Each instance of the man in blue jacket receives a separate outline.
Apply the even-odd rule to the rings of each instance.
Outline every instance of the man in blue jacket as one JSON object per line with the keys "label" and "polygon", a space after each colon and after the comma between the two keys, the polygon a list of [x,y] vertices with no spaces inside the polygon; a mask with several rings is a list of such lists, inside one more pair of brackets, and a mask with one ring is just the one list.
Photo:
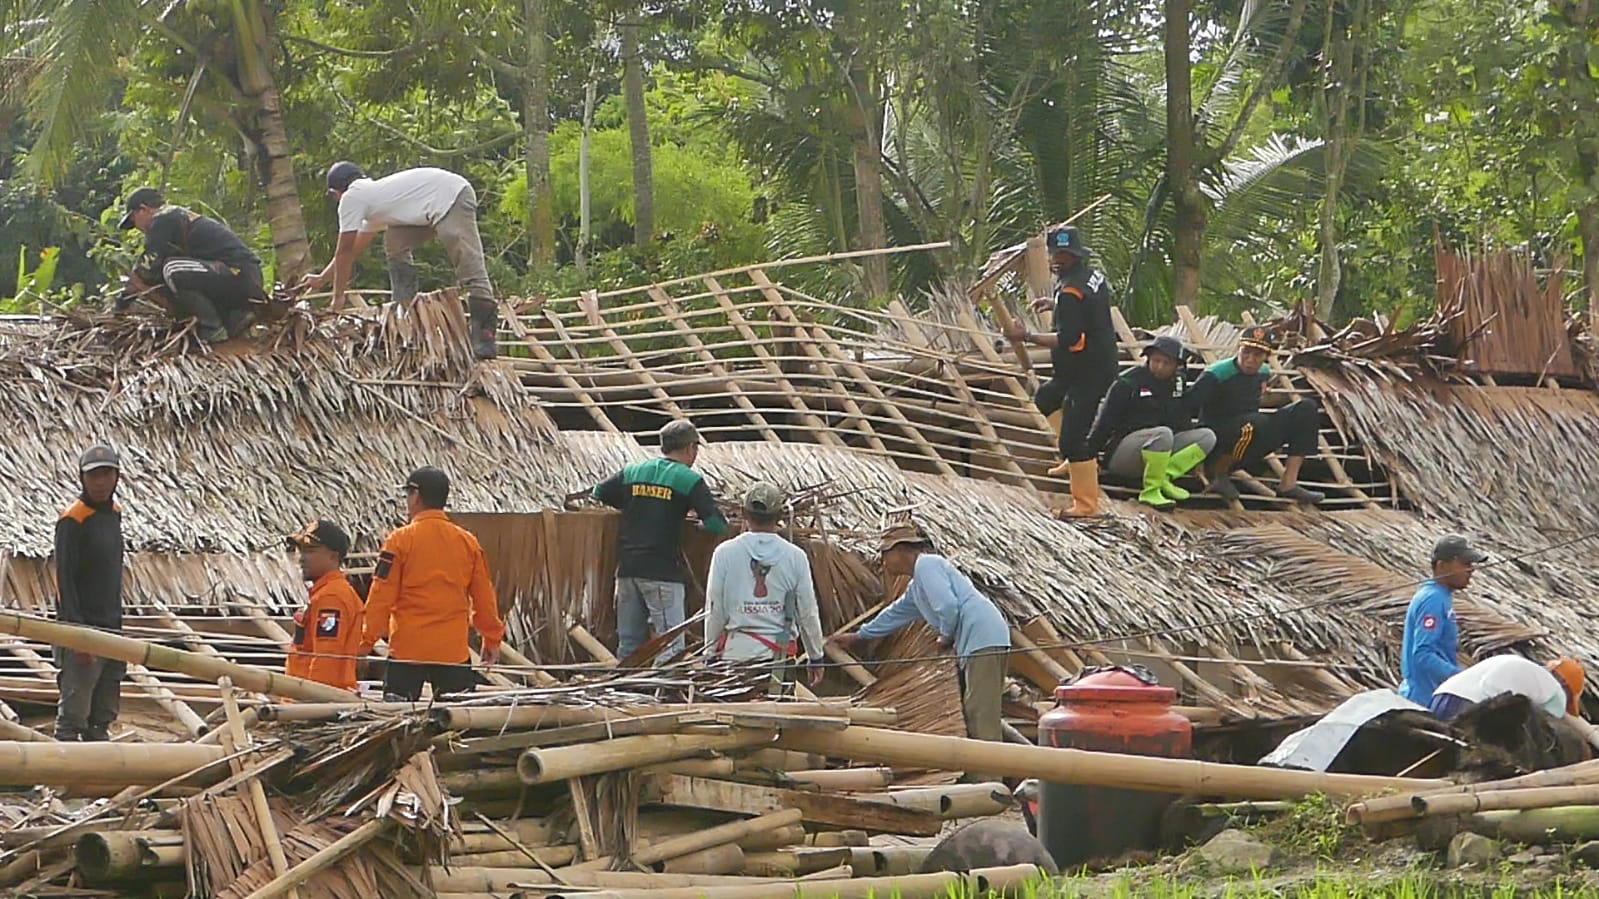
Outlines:
{"label": "man in blue jacket", "polygon": [[1452,603],[1453,594],[1469,585],[1476,565],[1487,560],[1488,555],[1473,547],[1464,536],[1450,534],[1439,539],[1432,551],[1432,577],[1417,590],[1407,610],[1402,645],[1400,695],[1420,705],[1430,708],[1438,685],[1462,670],[1458,660],[1458,631],[1456,615]]}
{"label": "man in blue jacket", "polygon": [[912,576],[904,593],[854,634],[834,638],[836,643],[847,648],[864,641],[886,636],[918,620],[925,621],[938,636],[943,649],[953,649],[958,659],[958,675],[961,683],[963,715],[969,738],[1003,742],[1001,708],[1010,642],[1009,625],[994,604],[976,588],[969,578],[944,557],[936,553],[928,536],[912,523],[887,528],[880,541],[884,578]]}

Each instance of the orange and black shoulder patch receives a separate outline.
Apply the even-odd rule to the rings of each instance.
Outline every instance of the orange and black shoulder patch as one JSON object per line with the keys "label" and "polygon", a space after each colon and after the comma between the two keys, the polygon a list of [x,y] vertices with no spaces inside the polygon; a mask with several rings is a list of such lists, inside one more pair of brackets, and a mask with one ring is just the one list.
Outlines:
{"label": "orange and black shoulder patch", "polygon": [[80,500],[76,501],[64,511],[61,517],[65,519],[71,519],[79,524],[83,524],[94,514],[95,510]]}

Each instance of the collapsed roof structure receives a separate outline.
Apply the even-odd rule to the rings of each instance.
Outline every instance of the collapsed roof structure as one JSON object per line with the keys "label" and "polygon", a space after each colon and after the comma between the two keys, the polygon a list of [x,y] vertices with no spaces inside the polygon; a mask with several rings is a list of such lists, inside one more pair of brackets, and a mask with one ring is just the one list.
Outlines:
{"label": "collapsed roof structure", "polygon": [[[502,359],[475,365],[467,352],[464,318],[451,292],[366,316],[294,312],[246,346],[206,350],[159,322],[75,315],[57,323],[8,326],[0,338],[0,415],[12,436],[0,450],[0,604],[47,614],[54,598],[47,561],[54,518],[77,490],[69,461],[87,443],[105,439],[124,451],[129,634],[263,665],[281,664],[282,623],[304,594],[280,537],[313,516],[338,519],[369,552],[402,515],[395,485],[414,465],[440,464],[453,475],[452,507],[487,548],[516,645],[534,661],[555,665],[588,659],[567,637],[570,621],[605,639],[611,632],[612,513],[563,510],[563,499],[646,453],[660,425],[687,416],[710,441],[699,464],[724,500],[762,478],[800,498],[789,526],[813,556],[829,632],[859,618],[886,598],[870,563],[869,539],[887,515],[910,513],[1004,611],[1020,638],[1017,670],[1037,681],[1090,663],[1138,662],[1180,689],[1185,701],[1241,718],[1320,713],[1355,691],[1393,683],[1404,608],[1437,534],[1463,530],[1504,561],[1486,568],[1459,606],[1466,651],[1479,654],[1506,647],[1599,660],[1599,576],[1590,564],[1599,511],[1589,495],[1599,463],[1599,403],[1585,341],[1569,341],[1559,371],[1545,361],[1549,315],[1566,335],[1559,302],[1506,301],[1484,315],[1494,291],[1472,293],[1478,331],[1495,334],[1494,377],[1475,374],[1448,312],[1432,331],[1361,325],[1329,338],[1310,321],[1278,323],[1298,344],[1273,388],[1279,396],[1317,395],[1325,409],[1321,455],[1307,466],[1306,482],[1331,494],[1320,511],[1294,510],[1271,496],[1272,467],[1242,501],[1155,515],[1128,501],[1094,523],[1066,524],[1051,516],[1053,436],[1029,400],[1047,358],[1012,352],[990,320],[1037,275],[1037,257],[1018,247],[997,255],[972,294],[930,298],[923,309],[842,307],[782,284],[782,262],[604,293],[502,304]],[[55,689],[48,647],[6,637],[0,645],[0,699],[43,702]],[[136,669],[125,690],[192,725],[217,703],[215,685]],[[1184,313],[1171,329],[1204,361],[1230,355],[1237,328]],[[1540,342],[1516,363],[1513,335],[1535,318]],[[1137,364],[1140,335],[1118,319],[1125,365]],[[690,559],[701,578],[710,545],[690,540]],[[891,675],[851,669],[863,684]]]}

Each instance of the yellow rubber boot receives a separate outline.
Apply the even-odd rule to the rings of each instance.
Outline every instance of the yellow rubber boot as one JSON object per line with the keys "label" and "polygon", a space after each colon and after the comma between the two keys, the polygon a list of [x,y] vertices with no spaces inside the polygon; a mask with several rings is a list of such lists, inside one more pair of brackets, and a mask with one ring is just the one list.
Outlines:
{"label": "yellow rubber boot", "polygon": [[[1049,414],[1046,418],[1057,445],[1062,425],[1063,413],[1061,409]],[[1066,474],[1069,468],[1069,463],[1064,460],[1047,470],[1050,477],[1059,477]]]}
{"label": "yellow rubber boot", "polygon": [[1070,519],[1095,517],[1100,514],[1099,505],[1100,493],[1098,479],[1098,465],[1097,460],[1091,459],[1086,461],[1067,463],[1070,476],[1070,491],[1072,498],[1072,506],[1057,513],[1061,518]]}

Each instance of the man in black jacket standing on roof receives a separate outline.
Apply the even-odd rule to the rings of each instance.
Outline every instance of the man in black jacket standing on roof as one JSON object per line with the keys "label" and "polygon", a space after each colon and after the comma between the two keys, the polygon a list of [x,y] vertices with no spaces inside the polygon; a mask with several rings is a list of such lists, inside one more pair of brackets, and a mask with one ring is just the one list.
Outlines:
{"label": "man in black jacket standing on roof", "polygon": [[1106,276],[1086,263],[1090,254],[1076,228],[1064,226],[1048,233],[1047,243],[1054,280],[1054,297],[1034,300],[1034,311],[1044,312],[1053,302],[1055,333],[1031,334],[1019,320],[1013,320],[1005,336],[1014,342],[1031,343],[1051,349],[1053,377],[1038,389],[1034,402],[1046,417],[1059,409],[1062,413],[1058,442],[1062,462],[1048,472],[1054,477],[1069,472],[1072,506],[1059,514],[1066,518],[1097,516],[1099,507],[1098,464],[1086,441],[1100,402],[1117,373],[1116,338],[1110,314],[1111,296]]}
{"label": "man in black jacket standing on roof", "polygon": [[180,317],[195,319],[199,337],[208,343],[218,343],[245,333],[254,319],[249,303],[267,298],[260,260],[236,234],[222,223],[182,207],[166,205],[163,195],[154,188],[140,188],[129,195],[120,228],[136,228],[145,233],[145,252],[128,278],[127,291],[117,305],[123,309],[134,297],[158,286],[165,286]]}
{"label": "man in black jacket standing on roof", "polygon": [[[120,510],[113,498],[120,479],[120,458],[110,446],[95,445],[79,458],[80,497],[60,515],[55,531],[54,556],[58,587],[57,620],[119,633],[122,623],[123,545]],[[121,681],[126,667],[125,663],[57,647],[54,652],[59,693],[55,738],[60,742],[109,740],[109,727],[119,714]]]}

